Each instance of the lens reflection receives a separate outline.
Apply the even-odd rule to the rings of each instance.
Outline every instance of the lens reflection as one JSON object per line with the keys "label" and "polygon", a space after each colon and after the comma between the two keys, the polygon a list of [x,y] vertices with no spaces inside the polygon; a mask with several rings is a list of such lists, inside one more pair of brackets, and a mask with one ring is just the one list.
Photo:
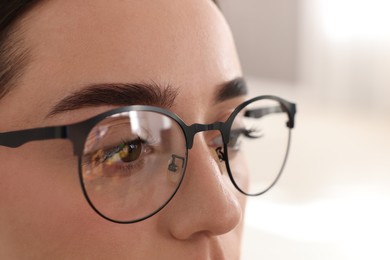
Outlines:
{"label": "lens reflection", "polygon": [[115,221],[128,222],[139,220],[153,214],[168,202],[176,191],[183,177],[186,159],[186,142],[181,128],[175,121],[164,115],[149,111],[133,111],[113,115],[102,120],[91,130],[86,140],[82,162],[82,182],[87,197],[94,208],[102,215]]}

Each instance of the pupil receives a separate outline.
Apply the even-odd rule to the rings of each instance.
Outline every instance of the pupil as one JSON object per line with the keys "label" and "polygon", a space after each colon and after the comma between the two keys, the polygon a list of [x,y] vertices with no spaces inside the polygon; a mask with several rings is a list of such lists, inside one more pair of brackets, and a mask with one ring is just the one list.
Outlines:
{"label": "pupil", "polygon": [[138,140],[131,143],[125,144],[124,145],[124,146],[119,153],[121,160],[126,163],[134,161],[138,159],[141,153],[142,143],[141,145],[140,140]]}

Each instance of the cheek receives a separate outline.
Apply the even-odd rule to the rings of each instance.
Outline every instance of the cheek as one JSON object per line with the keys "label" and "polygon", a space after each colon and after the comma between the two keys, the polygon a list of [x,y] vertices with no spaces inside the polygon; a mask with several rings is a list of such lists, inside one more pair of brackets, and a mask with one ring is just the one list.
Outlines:
{"label": "cheek", "polygon": [[236,184],[244,190],[248,190],[249,184],[249,170],[246,158],[242,152],[241,152],[236,153],[231,155],[233,156],[229,156],[229,165]]}
{"label": "cheek", "polygon": [[[246,157],[239,153],[233,157],[229,159],[229,163],[232,174],[236,183],[240,187],[245,190],[249,187],[249,170],[245,158]],[[234,185],[228,175],[227,170],[223,162],[220,169],[223,173],[225,185],[227,186],[232,194],[234,194],[242,209],[243,215],[245,212],[247,196],[241,193]]]}
{"label": "cheek", "polygon": [[43,245],[51,245],[55,247],[54,243],[63,242],[68,239],[73,230],[64,227],[64,226],[77,228],[74,222],[89,210],[83,198],[77,175],[77,158],[72,155],[71,145],[63,142],[51,145],[46,142],[37,142],[15,149],[0,149],[0,154],[2,169],[0,185],[0,224],[2,232],[1,236],[5,236],[11,248],[17,246],[37,248]]}
{"label": "cheek", "polygon": [[[249,170],[245,156],[241,153],[240,153],[232,160],[234,161],[231,170],[236,173],[237,173],[237,181],[241,187],[243,187],[244,190],[248,190],[249,186]],[[238,191],[239,195],[239,199],[244,213],[245,211],[246,204],[247,198],[247,196]]]}
{"label": "cheek", "polygon": [[127,254],[142,254],[155,237],[156,223],[156,218],[133,225],[121,225],[109,222],[96,214],[88,204],[84,197],[80,186],[77,167],[77,158],[73,156],[71,144],[62,141],[56,144],[51,141],[31,143],[16,149],[6,149],[0,146],[0,164],[2,168],[0,180],[0,258],[38,258],[56,258],[60,256],[68,258],[109,258],[109,256],[116,256],[121,259]]}

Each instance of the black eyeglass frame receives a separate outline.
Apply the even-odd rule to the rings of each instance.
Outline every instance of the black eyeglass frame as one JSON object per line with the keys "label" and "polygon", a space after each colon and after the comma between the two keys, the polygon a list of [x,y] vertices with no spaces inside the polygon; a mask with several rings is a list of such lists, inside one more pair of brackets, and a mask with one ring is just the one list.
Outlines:
{"label": "black eyeglass frame", "polygon": [[[277,182],[286,162],[290,141],[290,132],[286,155],[281,169],[277,177],[270,187],[258,194],[249,194],[243,191],[236,183],[232,175],[228,161],[228,145],[231,128],[234,120],[244,107],[253,102],[265,99],[277,101],[281,106],[281,110],[272,107],[268,108],[261,108],[246,112],[247,116],[258,118],[271,113],[282,112],[287,113],[288,119],[286,126],[290,129],[294,128],[296,109],[296,104],[290,102],[279,97],[271,95],[264,95],[255,97],[240,104],[235,109],[225,122],[217,122],[210,124],[200,124],[196,123],[189,126],[177,115],[163,108],[145,105],[136,105],[123,107],[111,110],[95,116],[86,120],[70,125],[54,126],[22,130],[0,133],[0,146],[15,148],[32,141],[56,139],[67,139],[71,141],[73,145],[73,154],[78,157],[78,169],[80,181],[84,196],[89,204],[97,214],[110,221],[117,223],[132,223],[141,221],[154,215],[167,205],[177,192],[185,175],[188,155],[188,150],[192,148],[193,144],[193,140],[196,133],[213,130],[220,131],[224,145],[223,160],[225,161],[229,177],[233,184],[241,193],[251,196],[256,196],[262,194],[271,188]],[[165,204],[150,214],[142,218],[132,221],[119,221],[108,217],[97,210],[89,198],[84,185],[82,174],[82,160],[85,142],[92,128],[104,119],[112,115],[125,112],[130,112],[133,111],[141,111],[158,113],[166,116],[178,123],[182,130],[186,141],[186,157],[184,167],[183,175],[178,186],[175,191]]]}

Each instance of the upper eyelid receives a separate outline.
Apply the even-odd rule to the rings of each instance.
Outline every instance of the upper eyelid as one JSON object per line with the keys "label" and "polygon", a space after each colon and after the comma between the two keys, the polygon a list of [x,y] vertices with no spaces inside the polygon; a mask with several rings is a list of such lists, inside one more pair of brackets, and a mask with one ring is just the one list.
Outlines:
{"label": "upper eyelid", "polygon": [[[114,151],[118,149],[120,145],[124,143],[130,143],[135,141],[137,139],[133,139],[135,140],[123,141],[122,139],[121,144],[120,144],[106,147],[103,147],[99,149],[90,151],[86,154],[85,153],[83,157],[88,158],[87,162],[88,161],[92,161],[92,158],[96,152],[100,150],[102,151],[104,156],[106,156],[110,153],[112,153],[111,155],[116,153],[119,151]],[[143,144],[147,141],[140,139],[142,144]]]}
{"label": "upper eyelid", "polygon": [[[210,121],[210,123],[219,122],[226,122],[235,110],[242,102],[242,101],[240,102],[235,102],[234,105],[230,105],[228,106],[217,110],[218,112],[211,118],[207,121]],[[224,100],[221,104],[223,105]],[[212,109],[209,110],[212,111]]]}

